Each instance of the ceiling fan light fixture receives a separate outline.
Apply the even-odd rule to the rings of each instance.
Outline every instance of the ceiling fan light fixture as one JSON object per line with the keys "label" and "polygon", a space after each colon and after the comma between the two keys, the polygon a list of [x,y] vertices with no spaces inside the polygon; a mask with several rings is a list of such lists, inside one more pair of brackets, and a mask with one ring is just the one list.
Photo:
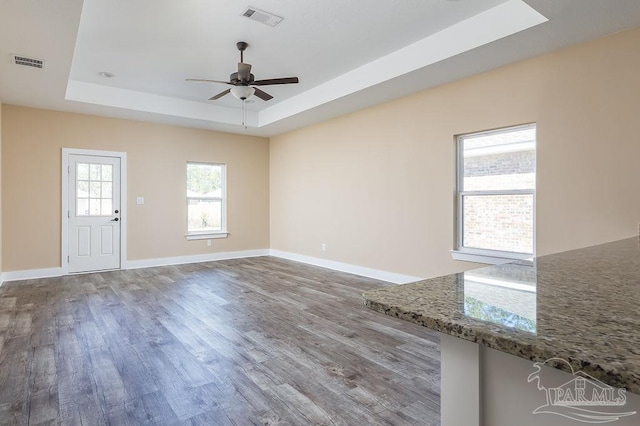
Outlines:
{"label": "ceiling fan light fixture", "polygon": [[238,71],[231,74],[228,81],[205,79],[195,79],[187,78],[186,82],[201,82],[218,83],[233,86],[209,98],[210,101],[215,101],[230,93],[236,98],[246,103],[247,99],[254,95],[258,98],[264,101],[268,101],[274,97],[259,88],[255,88],[252,86],[259,86],[293,84],[300,82],[298,77],[275,78],[259,80],[255,80],[254,75],[251,73],[252,65],[244,62],[243,53],[249,45],[245,42],[241,41],[236,44],[236,46],[240,52],[240,61],[238,64]]}
{"label": "ceiling fan light fixture", "polygon": [[231,94],[238,99],[243,101],[247,99],[252,96],[255,92],[255,88],[248,86],[235,86],[230,89]]}

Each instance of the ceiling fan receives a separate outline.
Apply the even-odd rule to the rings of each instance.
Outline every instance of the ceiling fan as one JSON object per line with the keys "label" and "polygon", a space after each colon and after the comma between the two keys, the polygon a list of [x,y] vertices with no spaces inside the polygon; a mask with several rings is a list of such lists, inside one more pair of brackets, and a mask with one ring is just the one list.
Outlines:
{"label": "ceiling fan", "polygon": [[294,84],[299,82],[298,77],[291,77],[259,80],[255,80],[254,76],[251,72],[252,65],[243,62],[243,54],[249,44],[241,41],[235,44],[240,52],[240,61],[238,64],[238,71],[231,74],[228,81],[213,80],[205,79],[195,79],[189,78],[185,80],[188,82],[197,82],[220,83],[235,86],[223,91],[212,97],[208,100],[216,100],[230,93],[235,97],[243,101],[254,95],[266,102],[274,97],[260,89],[252,86],[260,86],[284,84]]}

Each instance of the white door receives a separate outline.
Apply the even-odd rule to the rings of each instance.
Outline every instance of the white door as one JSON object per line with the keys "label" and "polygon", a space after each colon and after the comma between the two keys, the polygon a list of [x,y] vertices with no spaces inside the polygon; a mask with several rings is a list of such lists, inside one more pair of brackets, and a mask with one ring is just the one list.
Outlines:
{"label": "white door", "polygon": [[103,156],[69,155],[68,220],[68,271],[72,273],[116,269],[120,268],[121,212],[120,207],[120,158]]}

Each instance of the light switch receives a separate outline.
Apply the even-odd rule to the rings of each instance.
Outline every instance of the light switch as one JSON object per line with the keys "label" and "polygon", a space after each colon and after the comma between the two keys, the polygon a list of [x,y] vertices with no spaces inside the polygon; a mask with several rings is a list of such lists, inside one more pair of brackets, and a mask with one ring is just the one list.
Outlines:
{"label": "light switch", "polygon": [[136,204],[139,205],[143,205],[144,203],[144,197],[137,197],[136,200]]}

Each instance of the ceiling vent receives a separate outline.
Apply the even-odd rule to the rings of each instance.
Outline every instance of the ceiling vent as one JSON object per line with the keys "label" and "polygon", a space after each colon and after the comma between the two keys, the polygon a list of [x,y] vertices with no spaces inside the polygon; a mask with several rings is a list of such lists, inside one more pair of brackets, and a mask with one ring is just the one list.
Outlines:
{"label": "ceiling vent", "polygon": [[12,62],[18,65],[26,66],[36,68],[42,69],[44,66],[44,61],[39,59],[31,58],[24,56],[12,54]]}
{"label": "ceiling vent", "polygon": [[284,18],[270,13],[250,6],[242,13],[242,16],[269,26],[274,27],[280,23]]}

